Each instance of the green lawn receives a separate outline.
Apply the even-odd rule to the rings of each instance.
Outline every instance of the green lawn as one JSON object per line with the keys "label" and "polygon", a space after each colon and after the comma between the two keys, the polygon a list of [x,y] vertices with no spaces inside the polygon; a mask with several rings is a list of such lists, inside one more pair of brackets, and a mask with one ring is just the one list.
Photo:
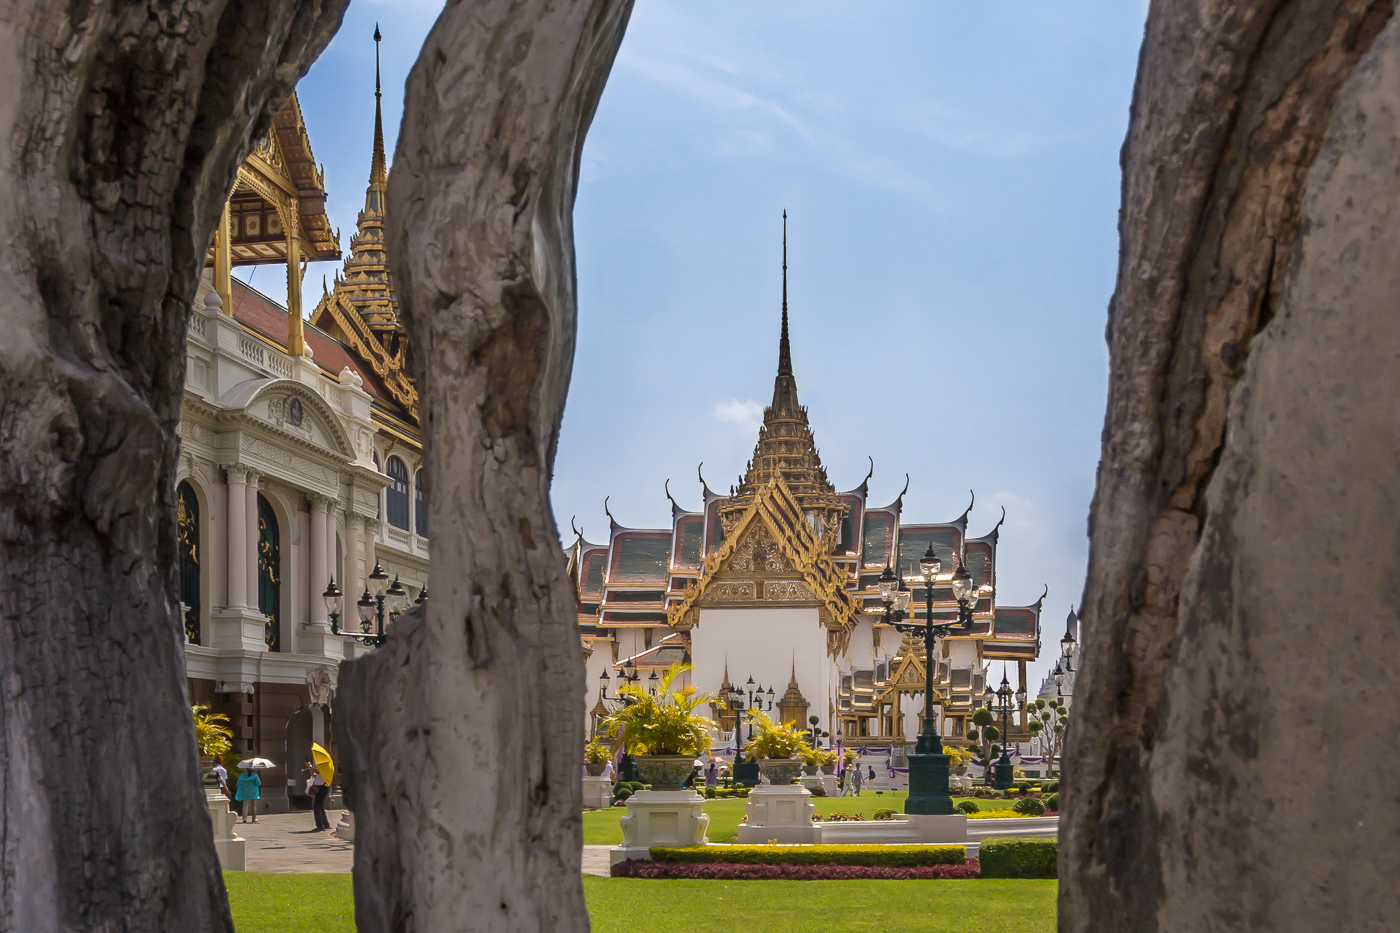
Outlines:
{"label": "green lawn", "polygon": [[[813,929],[903,931],[955,928],[1013,933],[1051,933],[1055,928],[1056,882],[1048,880],[824,881],[713,881],[612,879],[583,876],[584,892],[595,933],[633,933],[637,930],[687,928],[702,932],[740,926],[748,933],[807,933]],[[238,933],[354,933],[350,874],[260,874],[231,872],[224,874]]]}
{"label": "green lawn", "polygon": [[[851,815],[859,814],[870,820],[877,809],[888,808],[902,813],[906,791],[887,792],[879,795],[867,791],[859,797],[829,798],[812,798],[819,815],[825,816],[835,812],[844,812]],[[737,825],[744,820],[744,799],[739,799],[706,801],[705,812],[711,817],[707,833],[709,841],[714,843],[733,842],[737,839]],[[583,814],[585,845],[616,845],[622,843],[622,834],[618,820],[625,812],[624,808],[614,807],[603,810],[589,811]],[[981,810],[1012,807],[1015,800],[976,799]]]}

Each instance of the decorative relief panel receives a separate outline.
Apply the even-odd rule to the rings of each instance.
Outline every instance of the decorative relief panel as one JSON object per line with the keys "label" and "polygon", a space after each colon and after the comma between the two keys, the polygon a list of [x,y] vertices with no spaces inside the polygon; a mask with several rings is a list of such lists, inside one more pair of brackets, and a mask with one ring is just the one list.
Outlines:
{"label": "decorative relief panel", "polygon": [[764,525],[756,524],[753,529],[738,546],[726,569],[733,571],[748,572],[789,572],[793,569],[791,564],[780,551],[778,544]]}
{"label": "decorative relief panel", "polygon": [[763,588],[763,598],[767,601],[817,601],[818,598],[806,584],[798,580],[790,581],[765,581]]}
{"label": "decorative relief panel", "polygon": [[307,416],[302,399],[295,395],[287,395],[268,400],[267,416],[269,421],[286,431],[303,437],[309,440],[312,436],[312,429],[310,420]]}
{"label": "decorative relief panel", "polygon": [[713,584],[701,599],[701,604],[709,604],[725,602],[752,601],[756,599],[756,584],[752,581],[721,581]]}
{"label": "decorative relief panel", "polygon": [[243,449],[249,453],[254,454],[272,462],[283,466],[290,467],[293,458],[291,453],[264,440],[253,438],[249,438],[244,441]]}

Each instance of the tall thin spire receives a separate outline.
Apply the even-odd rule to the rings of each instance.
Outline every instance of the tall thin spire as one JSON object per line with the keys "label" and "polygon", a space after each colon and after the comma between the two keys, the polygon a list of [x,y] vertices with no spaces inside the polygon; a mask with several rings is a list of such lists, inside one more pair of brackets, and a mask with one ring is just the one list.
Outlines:
{"label": "tall thin spire", "polygon": [[373,38],[376,44],[376,88],[375,92],[376,102],[373,153],[370,180],[371,186],[377,185],[384,186],[387,181],[386,159],[384,146],[381,107],[380,48],[381,35],[377,22]]}
{"label": "tall thin spire", "polygon": [[783,252],[782,275],[782,315],[779,369],[779,374],[792,373],[788,329],[787,269],[786,210],[783,210]]}
{"label": "tall thin spire", "polygon": [[786,231],[787,213],[783,210],[783,262],[782,269],[783,287],[781,328],[779,361],[771,409],[774,415],[781,417],[795,417],[798,411],[797,393],[793,376],[788,326],[787,283],[787,248]]}

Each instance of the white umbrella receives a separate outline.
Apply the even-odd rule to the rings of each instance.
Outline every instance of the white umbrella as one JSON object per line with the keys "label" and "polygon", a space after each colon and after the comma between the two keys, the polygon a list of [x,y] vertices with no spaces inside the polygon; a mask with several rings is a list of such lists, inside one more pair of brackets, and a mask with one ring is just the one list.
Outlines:
{"label": "white umbrella", "polygon": [[238,764],[238,768],[245,770],[258,770],[275,768],[277,766],[271,761],[264,758],[251,758],[242,760]]}

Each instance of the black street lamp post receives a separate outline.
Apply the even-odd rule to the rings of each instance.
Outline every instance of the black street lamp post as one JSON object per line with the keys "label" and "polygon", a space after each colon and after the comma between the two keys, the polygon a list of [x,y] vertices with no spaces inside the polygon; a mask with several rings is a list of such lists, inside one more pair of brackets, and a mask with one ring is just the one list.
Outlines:
{"label": "black street lamp post", "polygon": [[[396,576],[391,585],[387,585],[388,576],[377,562],[369,576],[364,594],[356,605],[360,622],[360,633],[340,630],[340,613],[343,596],[333,578],[323,596],[331,619],[331,630],[333,634],[354,639],[363,643],[377,646],[383,644],[387,637],[385,632],[386,614],[390,622],[403,611],[408,602],[408,594]],[[426,586],[420,593],[414,604],[421,604],[428,600]]]}
{"label": "black street lamp post", "polygon": [[1026,701],[1026,692],[1024,684],[1014,693],[1014,700],[1004,666],[1003,679],[999,688],[993,694],[989,688],[988,693],[996,698],[996,703],[990,707],[995,714],[1000,714],[1002,722],[1001,735],[1001,754],[995,766],[994,787],[1000,790],[1007,790],[1014,782],[1014,766],[1009,756],[1009,718],[1011,714],[1025,709]]}
{"label": "black street lamp post", "polygon": [[936,640],[956,631],[969,631],[973,624],[972,615],[977,599],[977,589],[964,563],[960,562],[950,581],[959,609],[957,622],[935,623],[933,615],[933,589],[941,564],[930,545],[919,562],[926,593],[926,617],[922,623],[903,621],[912,596],[900,577],[888,565],[877,583],[885,608],[884,621],[902,633],[921,635],[925,646],[925,700],[924,723],[913,754],[909,756],[909,792],[904,812],[914,814],[948,815],[955,813],[949,791],[949,756],[944,754],[934,711],[934,657]]}

